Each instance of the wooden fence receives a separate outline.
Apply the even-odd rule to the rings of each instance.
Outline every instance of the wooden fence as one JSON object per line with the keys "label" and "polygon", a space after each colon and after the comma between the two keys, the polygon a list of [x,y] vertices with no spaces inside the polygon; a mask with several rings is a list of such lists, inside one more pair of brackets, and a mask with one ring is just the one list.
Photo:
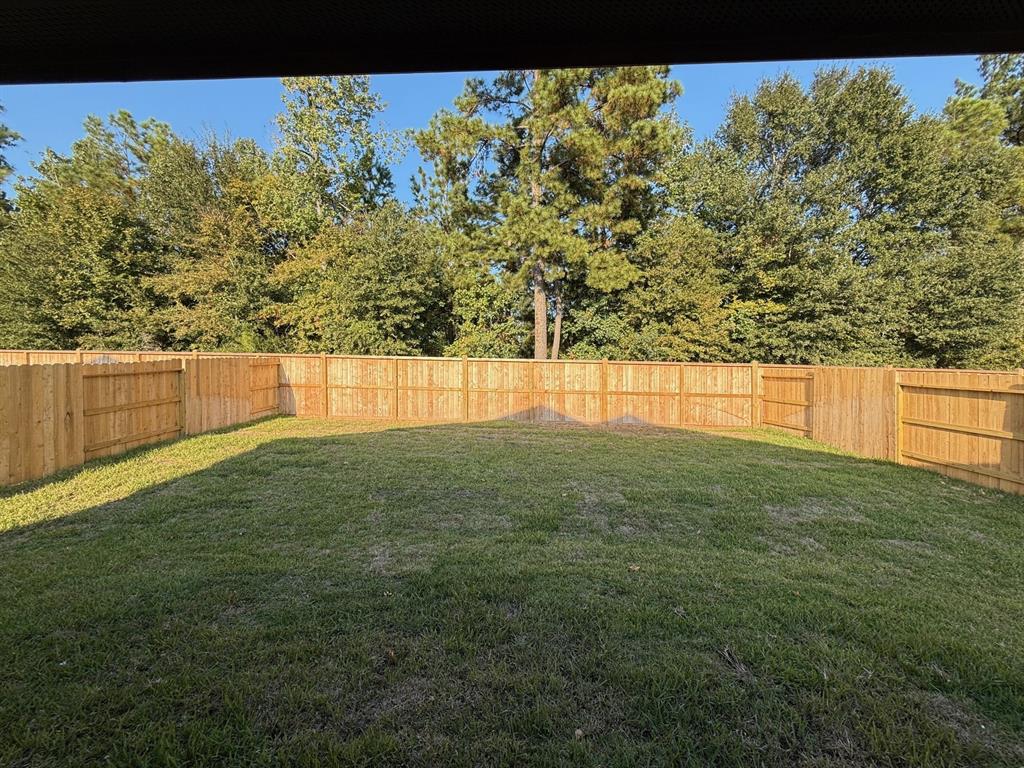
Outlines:
{"label": "wooden fence", "polygon": [[[179,434],[201,432],[274,412],[309,417],[392,420],[406,422],[449,422],[506,419],[545,423],[634,424],[706,429],[769,426],[824,442],[855,454],[929,468],[967,481],[1024,494],[1024,374],[1010,372],[733,364],[418,358],[318,355],[249,355],[220,353],[41,351],[0,351],[0,483],[40,476],[83,459],[103,455]],[[37,364],[73,363],[85,372],[158,365],[143,377],[128,377],[130,394],[117,395],[116,375],[99,375],[79,394],[74,373],[37,370],[70,367]],[[80,422],[65,415],[78,407],[85,414]]]}
{"label": "wooden fence", "polygon": [[506,419],[536,422],[638,424],[692,427],[748,427],[753,401],[750,388],[752,366],[592,361],[552,361],[437,358],[393,358],[281,355],[280,360],[281,412],[330,418],[379,419],[426,422],[478,421]]}
{"label": "wooden fence", "polygon": [[202,358],[194,356],[176,359],[103,364],[83,363],[20,364],[0,366],[0,486],[39,478],[90,459],[117,454],[139,446],[244,422],[277,411],[277,362],[253,358]]}

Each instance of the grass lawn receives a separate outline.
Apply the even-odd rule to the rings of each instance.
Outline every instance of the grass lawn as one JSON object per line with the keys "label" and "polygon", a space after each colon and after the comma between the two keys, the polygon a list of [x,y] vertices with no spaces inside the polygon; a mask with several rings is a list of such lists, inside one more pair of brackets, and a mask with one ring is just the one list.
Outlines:
{"label": "grass lawn", "polygon": [[280,419],[156,447],[0,494],[0,766],[15,765],[795,765],[1024,765],[1024,500],[919,471],[850,457],[770,430],[719,434],[494,424],[418,427]]}

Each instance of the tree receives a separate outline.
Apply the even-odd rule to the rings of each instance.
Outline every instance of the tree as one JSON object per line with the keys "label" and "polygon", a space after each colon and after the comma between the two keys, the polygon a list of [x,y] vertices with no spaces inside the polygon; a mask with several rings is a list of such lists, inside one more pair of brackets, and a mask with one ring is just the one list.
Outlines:
{"label": "tree", "polygon": [[440,354],[449,338],[447,332],[450,307],[446,304],[441,241],[433,227],[414,218],[393,201],[374,211],[365,212],[343,226],[333,225],[323,228],[318,235],[277,266],[272,279],[285,292],[285,299],[272,309],[276,323],[296,351],[386,355]]}
{"label": "tree", "polygon": [[68,157],[49,151],[36,166],[37,178],[16,187],[18,209],[0,235],[0,343],[10,346],[73,348],[77,346],[143,348],[160,343],[150,333],[152,298],[144,286],[145,278],[161,270],[161,259],[150,229],[137,210],[139,187],[153,147],[166,139],[168,127],[150,120],[139,125],[127,112],[112,115],[107,124],[93,116],[86,120],[86,135],[74,144]]}
{"label": "tree", "polygon": [[[20,135],[10,129],[7,125],[0,123],[0,213],[10,210],[10,203],[2,186],[13,171],[12,167],[3,154],[3,150],[16,144],[20,139]],[[6,110],[0,103],[0,116]]]}
{"label": "tree", "polygon": [[455,339],[444,349],[445,355],[481,357],[520,357],[528,348],[531,333],[530,304],[520,284],[514,277],[492,270],[489,264],[485,262],[474,265],[465,265],[455,271],[452,299],[452,313],[455,326]]}
{"label": "tree", "polygon": [[679,93],[678,85],[668,79],[668,68],[652,68],[508,71],[489,82],[469,80],[454,112],[442,111],[417,138],[421,153],[434,164],[435,182],[444,188],[446,209],[455,229],[468,237],[492,267],[528,288],[533,294],[534,357],[548,357],[548,318],[554,316],[552,355],[557,357],[569,283],[575,282],[603,292],[625,288],[637,273],[627,257],[633,242],[657,212],[657,175],[662,159],[678,145],[680,129],[673,115],[663,110]]}
{"label": "tree", "polygon": [[165,255],[166,270],[148,282],[161,301],[153,320],[174,348],[213,348],[240,351],[272,351],[282,348],[268,307],[277,297],[270,283],[272,270],[284,259],[288,241],[265,200],[275,181],[269,156],[250,139],[226,143],[211,137],[202,148],[180,140],[170,141],[150,163],[151,172],[143,189],[145,209]]}
{"label": "tree", "polygon": [[[840,69],[822,70],[806,90],[789,75],[762,83],[753,95],[736,97],[719,135],[681,164],[673,199],[723,236],[720,263],[728,282],[731,337],[737,357],[796,363],[963,365],[974,359],[1011,360],[1000,352],[1019,311],[1019,280],[1014,274],[1012,241],[1006,222],[1019,207],[1019,166],[1010,148],[1001,147],[977,120],[957,122],[929,116],[918,117],[888,71],[868,68],[852,72]],[[972,321],[957,334],[945,319],[946,306]],[[933,281],[941,274],[949,285],[940,293]]]}
{"label": "tree", "polygon": [[622,315],[629,324],[630,333],[619,342],[619,356],[629,359],[684,360],[712,361],[727,358],[729,348],[727,313],[724,308],[726,289],[721,280],[717,257],[721,249],[718,237],[693,217],[676,217],[645,233],[638,246],[640,276],[624,294]]}
{"label": "tree", "polygon": [[956,86],[957,96],[988,101],[997,105],[1004,111],[1006,122],[1002,131],[1002,137],[1007,143],[1017,146],[1024,145],[1024,54],[1016,53],[988,54],[978,57],[979,71],[983,81],[980,87],[958,80]]}
{"label": "tree", "polygon": [[318,219],[328,218],[336,222],[347,220],[361,211],[378,206],[393,194],[393,183],[388,163],[396,158],[400,148],[399,138],[376,123],[385,106],[380,97],[370,89],[370,78],[365,76],[326,77],[284,77],[284,111],[276,117],[280,135],[276,159],[279,179],[288,182],[279,189],[291,207],[313,211]]}

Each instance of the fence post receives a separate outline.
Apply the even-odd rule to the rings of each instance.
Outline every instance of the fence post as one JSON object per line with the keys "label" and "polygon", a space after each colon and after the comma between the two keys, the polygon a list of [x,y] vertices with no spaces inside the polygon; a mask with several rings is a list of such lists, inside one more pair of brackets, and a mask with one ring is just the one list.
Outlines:
{"label": "fence post", "polygon": [[190,414],[187,405],[186,416],[190,415],[194,423],[198,419],[198,426],[194,429],[190,426],[186,429],[190,434],[194,433],[197,434],[203,432],[202,415],[202,404],[200,398],[200,385],[199,356],[198,350],[193,350],[191,362],[189,366],[191,370],[190,379],[189,396],[192,400],[191,406],[198,406],[198,410],[194,413]]}
{"label": "fence post", "polygon": [[809,404],[807,407],[808,432],[806,433],[809,438],[813,440],[818,440],[817,426],[819,422],[816,411],[817,398],[819,393],[818,386],[818,377],[817,373],[820,367],[816,365],[812,367],[809,373],[807,401]]}
{"label": "fence post", "polygon": [[393,417],[395,421],[399,420],[400,411],[399,408],[399,359],[397,356],[393,358],[392,370],[393,378],[393,387],[392,391],[393,397]]}
{"label": "fence post", "polygon": [[600,387],[601,391],[600,414],[601,424],[608,425],[609,420],[609,405],[608,382],[608,359],[604,358],[601,364]]}
{"label": "fence post", "polygon": [[[81,464],[85,462],[85,411],[83,365],[81,363],[74,365],[69,383],[69,400],[65,417],[66,422],[71,428],[71,434],[68,440],[70,444],[69,454],[69,466]],[[5,404],[0,404],[1,410]]]}
{"label": "fence post", "polygon": [[179,406],[178,412],[179,430],[179,437],[185,437],[188,433],[188,408],[187,404],[189,391],[188,382],[188,367],[185,359],[181,359],[181,368],[179,369],[178,382]]}
{"label": "fence post", "polygon": [[326,353],[321,353],[320,357],[321,367],[321,411],[322,417],[326,419],[329,414],[328,374]]}
{"label": "fence post", "polygon": [[470,410],[469,405],[469,362],[468,357],[463,356],[462,361],[462,420],[468,423]]}
{"label": "fence post", "polygon": [[888,458],[896,463],[902,463],[903,443],[902,404],[902,395],[898,373],[892,366],[885,366],[883,374],[884,388],[887,401],[886,415],[889,428],[889,438],[887,442],[887,448]]}
{"label": "fence post", "polygon": [[530,390],[530,421],[538,421],[537,415],[538,405],[538,397],[536,377],[536,358],[531,358],[529,362]]}
{"label": "fence post", "polygon": [[761,392],[761,374],[758,361],[754,360],[751,363],[750,379],[751,399],[751,427],[761,427],[760,390]]}
{"label": "fence post", "polygon": [[677,426],[682,427],[685,420],[684,416],[685,412],[686,394],[685,384],[686,372],[685,363],[680,362],[678,366],[678,401],[677,405],[678,409]]}

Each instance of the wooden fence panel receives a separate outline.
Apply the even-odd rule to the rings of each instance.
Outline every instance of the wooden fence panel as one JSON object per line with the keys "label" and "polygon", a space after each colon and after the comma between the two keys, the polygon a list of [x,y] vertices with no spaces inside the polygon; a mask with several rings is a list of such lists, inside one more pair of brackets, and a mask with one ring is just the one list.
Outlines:
{"label": "wooden fence panel", "polygon": [[305,417],[323,416],[322,384],[323,380],[322,363],[320,356],[306,355],[275,355],[279,365],[279,395],[280,413]]}
{"label": "wooden fence panel", "polygon": [[29,366],[0,366],[0,485],[13,484],[42,477],[64,468],[83,462],[82,389],[81,367],[76,365],[47,365]]}
{"label": "wooden fence panel", "polygon": [[713,428],[750,427],[754,416],[751,389],[753,385],[751,365],[698,365],[688,364],[683,367],[681,425],[689,427]]}
{"label": "wooden fence panel", "polygon": [[645,424],[661,426],[680,425],[680,397],[681,365],[673,363],[638,363],[617,361],[607,363],[607,391],[608,395],[607,416],[608,422],[614,424]]}
{"label": "wooden fence panel", "polygon": [[1024,379],[1018,374],[996,372],[903,370],[899,372],[900,462],[923,467],[966,481],[1015,493],[1024,493]]}
{"label": "wooden fence panel", "polygon": [[82,365],[83,391],[84,454],[85,460],[122,453],[139,446],[169,439],[184,434],[185,427],[180,418],[184,387],[181,361],[156,361],[143,363],[126,363]]}
{"label": "wooden fence panel", "polygon": [[762,424],[779,428],[807,437],[812,434],[813,416],[814,369],[809,366],[791,366],[767,365],[762,367],[762,413],[761,420]]}
{"label": "wooden fence panel", "polygon": [[398,417],[403,420],[438,422],[461,421],[463,411],[463,361],[459,359],[419,358],[398,358],[396,364],[398,404]]}
{"label": "wooden fence panel", "polygon": [[469,421],[508,420],[527,421],[532,420],[536,404],[534,400],[533,386],[535,364],[528,360],[485,360],[473,359],[466,362],[468,368],[467,385],[469,396],[468,411],[465,415]]}
{"label": "wooden fence panel", "polygon": [[277,413],[279,409],[278,394],[279,363],[274,358],[258,358],[250,361],[250,415],[253,419]]}
{"label": "wooden fence panel", "polygon": [[810,420],[813,438],[844,450],[873,458],[894,458],[892,438],[895,427],[891,388],[895,386],[890,369],[876,368],[846,368],[816,367],[813,372],[814,379],[810,389],[813,416]]}
{"label": "wooden fence panel", "polygon": [[533,394],[531,401],[532,420],[540,422],[563,423],[595,423],[601,420],[601,363],[597,361],[533,361],[530,384]]}
{"label": "wooden fence panel", "polygon": [[331,418],[372,419],[398,419],[396,391],[397,373],[397,360],[377,357],[349,358],[327,356],[325,360],[327,367],[327,383],[328,387],[327,416]]}
{"label": "wooden fence panel", "polygon": [[91,457],[113,454],[180,434],[203,432],[276,412],[305,416],[445,422],[508,419],[540,422],[636,424],[733,429],[761,423],[807,436],[863,456],[894,459],[995,488],[1024,494],[1024,377],[1018,372],[604,361],[554,361],[247,354],[158,351],[0,350],[0,484],[36,478]]}
{"label": "wooden fence panel", "polygon": [[[178,354],[166,360],[119,363],[12,364],[0,365],[0,486],[39,478],[94,458],[119,454],[136,447],[243,422],[260,415],[277,411],[278,361],[260,360],[247,356],[185,357]],[[95,359],[100,355],[73,352],[74,358]],[[133,357],[138,353],[121,353]]]}
{"label": "wooden fence panel", "polygon": [[[196,434],[248,421],[252,419],[251,402],[251,358],[245,357],[192,358],[185,361],[186,371],[189,376],[188,400],[186,407],[188,418],[188,434]],[[152,363],[146,365],[174,364],[170,363]]]}

